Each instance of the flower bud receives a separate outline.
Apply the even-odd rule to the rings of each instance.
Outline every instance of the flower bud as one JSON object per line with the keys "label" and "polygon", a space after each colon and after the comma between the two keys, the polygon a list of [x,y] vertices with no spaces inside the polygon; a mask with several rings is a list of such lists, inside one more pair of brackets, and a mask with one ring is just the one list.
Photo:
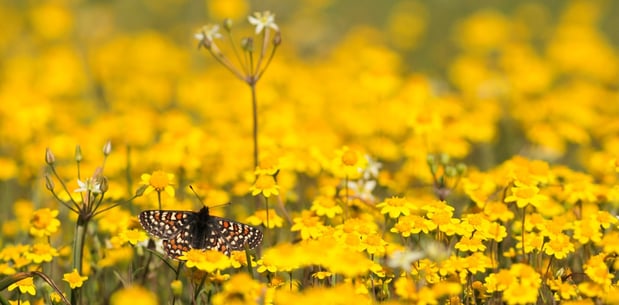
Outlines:
{"label": "flower bud", "polygon": [[273,38],[272,42],[274,46],[279,46],[281,44],[282,40],[281,33],[280,31],[276,31],[276,32]]}
{"label": "flower bud", "polygon": [[77,144],[75,151],[75,159],[77,162],[81,162],[83,159],[82,153],[81,151],[81,147],[78,145]]}
{"label": "flower bud", "polygon": [[104,156],[108,156],[111,152],[112,146],[111,147],[111,142],[109,139],[105,144],[103,148],[103,150]]}
{"label": "flower bud", "polygon": [[143,195],[148,186],[149,185],[141,185],[136,191],[135,197],[139,197]]}
{"label": "flower bud", "polygon": [[101,176],[100,179],[100,191],[104,193],[108,191],[109,187],[109,183],[107,177],[103,176]]}
{"label": "flower bud", "polygon": [[55,157],[51,150],[52,149],[46,148],[45,155],[45,162],[49,165],[53,165],[55,162]]}
{"label": "flower bud", "polygon": [[47,190],[53,191],[54,189],[54,184],[53,180],[49,174],[46,174],[45,177],[45,186]]}
{"label": "flower bud", "polygon": [[224,20],[222,24],[224,29],[224,30],[229,31],[227,32],[232,31],[231,30],[233,23],[232,19],[228,18],[224,19]]}
{"label": "flower bud", "polygon": [[241,45],[242,49],[249,52],[253,52],[253,39],[248,37],[246,37],[241,40]]}
{"label": "flower bud", "polygon": [[177,297],[181,296],[183,291],[183,285],[181,281],[179,280],[173,280],[170,285],[173,295]]}

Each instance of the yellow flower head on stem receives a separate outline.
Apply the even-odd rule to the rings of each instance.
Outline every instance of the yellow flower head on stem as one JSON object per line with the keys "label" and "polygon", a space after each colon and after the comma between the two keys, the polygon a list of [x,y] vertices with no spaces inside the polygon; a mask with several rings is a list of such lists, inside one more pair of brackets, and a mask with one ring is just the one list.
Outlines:
{"label": "yellow flower head on stem", "polygon": [[73,271],[69,273],[65,273],[63,277],[63,280],[67,282],[69,285],[71,289],[80,288],[83,284],[88,278],[87,276],[81,276],[77,271],[77,269],[73,269]]}
{"label": "yellow flower head on stem", "polygon": [[19,288],[20,293],[26,293],[31,295],[35,295],[36,291],[33,280],[33,277],[28,277],[24,279],[23,279],[12,284],[8,287],[8,291],[12,291],[16,288]]}
{"label": "yellow flower head on stem", "polygon": [[144,192],[144,195],[154,191],[159,193],[163,192],[167,193],[171,197],[175,197],[175,191],[173,187],[174,174],[169,173],[165,173],[164,171],[158,170],[150,174],[141,174],[141,183],[148,186]]}
{"label": "yellow flower head on stem", "polygon": [[48,208],[44,208],[38,210],[34,212],[30,221],[31,226],[29,231],[32,236],[38,237],[49,236],[57,231],[60,225],[60,221],[56,218],[58,215],[58,210],[52,210]]}

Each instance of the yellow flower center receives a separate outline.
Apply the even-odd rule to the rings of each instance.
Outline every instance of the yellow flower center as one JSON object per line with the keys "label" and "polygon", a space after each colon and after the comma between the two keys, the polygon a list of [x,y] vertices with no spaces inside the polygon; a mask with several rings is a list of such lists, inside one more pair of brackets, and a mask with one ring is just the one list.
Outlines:
{"label": "yellow flower center", "polygon": [[36,213],[33,217],[31,222],[32,226],[36,228],[37,229],[43,229],[47,228],[51,221],[50,216],[49,214],[44,215],[41,213]]}
{"label": "yellow flower center", "polygon": [[170,184],[170,182],[168,176],[165,172],[161,171],[155,171],[151,176],[149,182],[151,186],[160,191],[166,189],[164,188]]}
{"label": "yellow flower center", "polygon": [[405,205],[405,201],[404,198],[400,198],[394,197],[386,200],[387,205],[394,207],[401,207]]}
{"label": "yellow flower center", "polygon": [[275,184],[275,182],[272,176],[266,175],[260,175],[257,180],[255,184],[256,188],[259,189],[268,189],[272,188]]}
{"label": "yellow flower center", "polygon": [[348,166],[352,166],[356,164],[358,160],[358,156],[357,155],[354,151],[348,150],[344,152],[341,158],[343,164]]}

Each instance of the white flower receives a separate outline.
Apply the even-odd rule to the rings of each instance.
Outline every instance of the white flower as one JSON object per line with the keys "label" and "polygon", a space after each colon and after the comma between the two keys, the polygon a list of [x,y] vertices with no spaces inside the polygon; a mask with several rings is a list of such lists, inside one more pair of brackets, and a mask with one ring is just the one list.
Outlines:
{"label": "white flower", "polygon": [[248,16],[249,23],[256,26],[256,34],[260,33],[266,28],[270,28],[276,31],[280,31],[275,21],[275,15],[270,13],[270,11],[266,11],[262,13],[260,12],[255,12],[253,16]]}
{"label": "white flower", "polygon": [[82,181],[78,179],[77,181],[79,188],[74,190],[75,193],[84,192],[101,193],[101,183],[99,183],[95,182],[93,178],[87,178],[85,182],[82,182]]}
{"label": "white flower", "polygon": [[348,186],[347,184],[348,189],[352,191],[352,193],[359,197],[361,199],[368,202],[374,202],[374,197],[372,193],[377,184],[375,180],[365,180],[361,179],[356,181],[348,181]]}
{"label": "white flower", "polygon": [[209,43],[213,41],[214,39],[218,39],[222,37],[221,33],[219,31],[219,25],[213,25],[209,24],[202,27],[200,31],[194,35],[195,38],[200,41]]}
{"label": "white flower", "polygon": [[389,256],[387,261],[387,265],[392,268],[398,268],[403,270],[410,273],[412,264],[425,256],[423,252],[419,251],[401,250],[396,250]]}

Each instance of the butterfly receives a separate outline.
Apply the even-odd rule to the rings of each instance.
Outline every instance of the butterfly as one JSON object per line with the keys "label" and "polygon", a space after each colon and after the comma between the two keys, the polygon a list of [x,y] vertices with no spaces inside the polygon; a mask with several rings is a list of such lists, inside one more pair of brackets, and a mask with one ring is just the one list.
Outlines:
{"label": "butterfly", "polygon": [[171,258],[175,259],[191,249],[213,249],[229,255],[231,250],[244,250],[245,243],[251,249],[255,248],[262,242],[263,236],[261,231],[251,226],[227,219],[210,215],[208,207],[203,207],[199,212],[188,211],[168,210],[147,210],[139,213],[139,220],[143,228],[150,234],[163,240],[163,247],[166,254]]}

